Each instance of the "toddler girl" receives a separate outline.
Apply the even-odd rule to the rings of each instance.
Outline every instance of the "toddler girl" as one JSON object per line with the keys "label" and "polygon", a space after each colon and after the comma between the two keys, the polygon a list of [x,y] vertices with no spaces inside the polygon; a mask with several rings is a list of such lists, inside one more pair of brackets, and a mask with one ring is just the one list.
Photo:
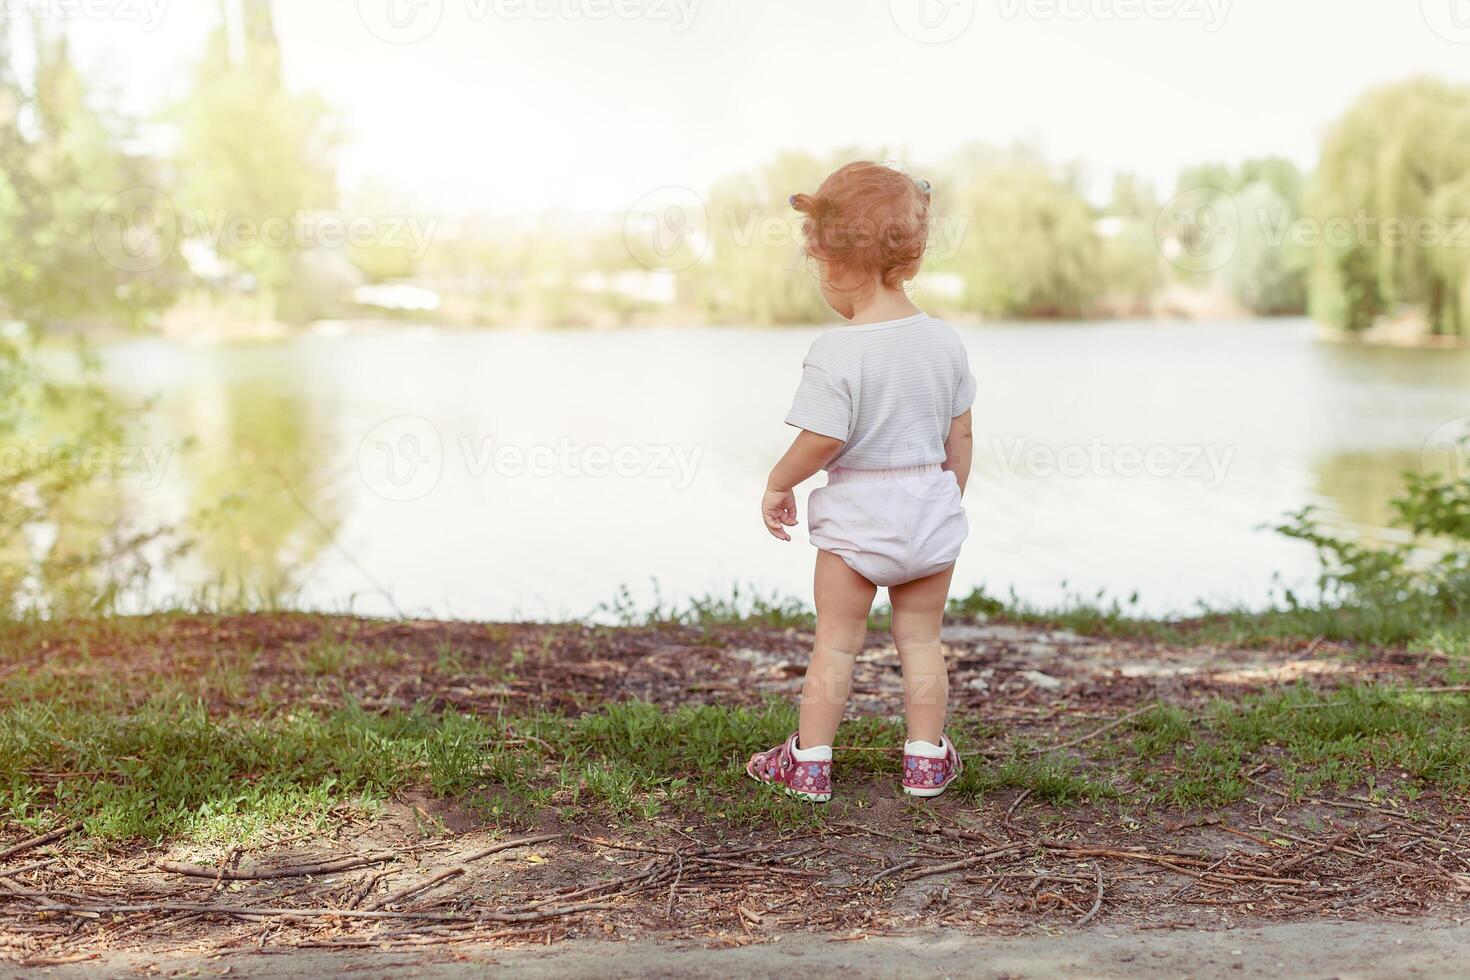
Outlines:
{"label": "toddler girl", "polygon": [[781,745],[751,757],[746,769],[752,777],[810,801],[825,802],[831,797],[832,744],[848,697],[855,660],[863,648],[867,620],[878,585],[890,590],[893,636],[902,666],[907,725],[902,784],[905,794],[936,797],[961,773],[960,758],[944,734],[948,685],[939,635],[954,563],[969,529],[960,498],[970,471],[972,446],[970,410],[977,389],[960,339],[954,329],[916,309],[903,287],[919,271],[928,233],[930,186],[886,166],[858,161],[828,176],[814,195],[793,194],[790,204],[804,215],[805,251],[818,269],[823,299],[849,325],[824,333],[811,345],[787,423],[801,430],[769,476],[761,507],[768,533],[785,542],[798,519],[794,488],[824,468],[829,479],[809,496],[809,537],[818,550],[815,574],[816,635],[801,697],[799,730]]}

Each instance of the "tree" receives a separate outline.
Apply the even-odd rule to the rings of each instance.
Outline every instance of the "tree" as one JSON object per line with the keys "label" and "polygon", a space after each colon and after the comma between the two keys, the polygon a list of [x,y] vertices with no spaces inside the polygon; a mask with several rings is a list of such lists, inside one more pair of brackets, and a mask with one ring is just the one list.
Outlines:
{"label": "tree", "polygon": [[310,312],[292,305],[299,291],[302,221],[310,212],[331,207],[337,198],[333,156],[338,140],[325,107],[317,98],[293,94],[285,87],[268,0],[243,0],[244,35],[239,58],[232,55],[223,1],[221,7],[222,25],[212,34],[189,97],[177,108],[181,139],[179,204],[195,219],[189,233],[207,239],[221,257],[231,261],[255,280],[263,316],[298,319]]}
{"label": "tree", "polygon": [[784,153],[758,170],[722,179],[711,189],[707,203],[708,244],[695,276],[703,306],[719,319],[758,324],[817,322],[832,317],[821,300],[816,271],[804,258],[802,250],[802,217],[789,206],[788,197],[795,192],[813,193],[826,176],[850,160],[886,158],[882,155],[848,150],[822,158],[802,153]]}
{"label": "tree", "polygon": [[38,19],[30,27],[35,40],[34,69],[28,85],[14,73],[9,18],[0,18],[0,255],[0,312],[40,330],[53,323],[98,320],[136,325],[172,301],[180,264],[153,232],[135,223],[137,200],[129,192],[156,182],[151,162],[122,153],[122,124],[90,103],[85,82],[71,60],[66,34]]}
{"label": "tree", "polygon": [[1305,308],[1310,250],[1294,238],[1295,225],[1302,217],[1305,179],[1294,163],[1280,156],[1246,160],[1236,169],[1224,163],[1204,163],[1184,169],[1177,182],[1175,203],[1168,214],[1179,226],[1172,229],[1186,249],[1193,246],[1194,261],[1184,263],[1180,278],[1200,284],[1217,283],[1251,312],[1263,315],[1301,313]]}
{"label": "tree", "polygon": [[1311,306],[1314,315],[1341,329],[1359,332],[1379,318],[1406,309],[1419,310],[1433,334],[1470,334],[1470,307],[1466,306],[1465,223],[1470,213],[1464,210],[1470,179],[1470,87],[1425,78],[1374,89],[1357,101],[1331,128],[1325,139],[1310,208],[1325,234],[1312,275]]}
{"label": "tree", "polygon": [[1161,258],[1154,229],[1160,206],[1151,187],[1132,174],[1120,174],[1115,177],[1112,194],[1104,218],[1102,240],[1101,272],[1102,288],[1110,308],[1127,313],[1145,310],[1162,280]]}
{"label": "tree", "polygon": [[1305,310],[1307,278],[1311,260],[1310,250],[1295,240],[1291,230],[1301,216],[1300,208],[1278,190],[1279,184],[1269,179],[1246,179],[1235,197],[1240,217],[1239,237],[1234,256],[1223,271],[1231,294],[1245,307],[1260,315],[1298,314]]}
{"label": "tree", "polygon": [[971,148],[958,158],[953,168],[960,190],[958,206],[967,223],[963,241],[957,251],[956,265],[965,278],[967,302],[983,314],[1001,317],[1077,317],[1086,315],[1103,289],[1103,250],[1091,209],[1073,185],[1055,176],[1037,151],[1026,148],[1006,151],[984,146]]}
{"label": "tree", "polygon": [[124,458],[116,449],[134,412],[98,383],[94,363],[83,348],[75,365],[42,359],[35,349],[48,326],[94,321],[135,325],[171,301],[179,262],[146,225],[137,221],[127,190],[153,182],[151,162],[123,154],[119,122],[93,104],[70,57],[65,34],[37,18],[30,24],[36,47],[29,78],[14,70],[12,18],[0,16],[0,254],[0,320],[18,320],[26,329],[0,334],[0,618],[38,611],[59,615],[80,611],[103,611],[149,574],[148,555],[160,556],[159,530],[140,530],[130,523],[116,477]]}

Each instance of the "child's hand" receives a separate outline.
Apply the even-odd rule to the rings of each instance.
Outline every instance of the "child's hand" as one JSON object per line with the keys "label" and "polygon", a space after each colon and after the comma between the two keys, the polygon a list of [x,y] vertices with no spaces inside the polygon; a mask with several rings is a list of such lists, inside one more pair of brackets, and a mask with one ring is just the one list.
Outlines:
{"label": "child's hand", "polygon": [[797,508],[794,493],[790,490],[767,489],[763,495],[761,507],[764,522],[770,534],[780,540],[788,541],[792,539],[784,527],[797,525]]}

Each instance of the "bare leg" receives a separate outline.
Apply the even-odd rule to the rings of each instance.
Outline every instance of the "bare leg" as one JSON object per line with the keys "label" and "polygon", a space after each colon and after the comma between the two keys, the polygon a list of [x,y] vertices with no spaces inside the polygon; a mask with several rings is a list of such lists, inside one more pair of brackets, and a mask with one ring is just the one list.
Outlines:
{"label": "bare leg", "polygon": [[888,590],[893,609],[892,629],[902,668],[908,735],[908,739],[938,744],[943,734],[947,711],[948,679],[940,639],[943,615],[953,571],[951,567],[941,572]]}
{"label": "bare leg", "polygon": [[814,647],[802,692],[800,709],[799,748],[832,745],[850,692],[852,671],[865,639],[867,618],[877,589],[872,583],[849,567],[839,556],[819,550],[816,563],[814,592],[817,618]]}

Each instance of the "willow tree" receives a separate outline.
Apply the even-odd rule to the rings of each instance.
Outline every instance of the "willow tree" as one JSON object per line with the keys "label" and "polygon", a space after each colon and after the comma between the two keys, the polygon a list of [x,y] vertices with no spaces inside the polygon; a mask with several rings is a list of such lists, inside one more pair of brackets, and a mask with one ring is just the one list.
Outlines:
{"label": "willow tree", "polygon": [[967,303],[984,315],[1003,317],[1079,317],[1088,313],[1104,288],[1105,268],[1103,243],[1095,229],[1095,216],[1069,174],[1055,172],[1037,152],[1029,149],[1001,150],[991,147],[972,147],[956,159],[954,182],[960,187],[958,207],[964,222],[955,264],[965,279]]}
{"label": "willow tree", "polygon": [[1310,289],[1310,309],[1317,318],[1347,331],[1364,330],[1384,315],[1413,310],[1421,312],[1433,334],[1470,335],[1466,253],[1470,248],[1470,87],[1424,78],[1380,88],[1366,94],[1329,130],[1309,207],[1322,233]]}
{"label": "willow tree", "polygon": [[856,159],[887,160],[886,153],[850,150],[821,157],[803,153],[784,153],[755,170],[726,177],[715,183],[708,196],[706,214],[708,242],[702,243],[700,262],[689,270],[688,280],[696,282],[701,304],[716,319],[745,323],[780,324],[820,322],[831,318],[820,296],[817,271],[803,256],[802,215],[790,207],[788,197],[795,192],[814,193],[824,178],[841,165]]}
{"label": "willow tree", "polygon": [[1304,177],[1292,161],[1279,157],[1247,159],[1237,167],[1217,162],[1194,165],[1183,169],[1176,186],[1177,203],[1172,202],[1166,215],[1182,246],[1200,248],[1173,270],[1176,277],[1195,286],[1213,284],[1224,289],[1245,308],[1260,316],[1298,314],[1306,309],[1306,282],[1311,258],[1310,250],[1297,241],[1292,232],[1303,213]]}

